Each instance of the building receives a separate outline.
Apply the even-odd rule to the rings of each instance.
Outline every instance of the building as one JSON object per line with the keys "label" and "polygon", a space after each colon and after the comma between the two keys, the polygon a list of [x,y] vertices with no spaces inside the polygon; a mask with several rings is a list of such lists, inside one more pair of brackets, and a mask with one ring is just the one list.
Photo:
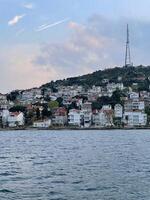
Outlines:
{"label": "building", "polygon": [[147,122],[147,114],[143,113],[145,112],[139,111],[131,111],[127,112],[128,111],[124,112],[123,121],[124,119],[124,125],[127,127],[129,127],[140,126],[138,127],[142,126],[146,126]]}
{"label": "building", "polygon": [[78,126],[79,127],[83,125],[84,121],[84,113],[81,111],[76,109],[72,109],[69,111],[68,118],[68,124],[71,126]]}
{"label": "building", "polygon": [[126,111],[138,111],[136,110],[144,111],[145,107],[145,105],[144,100],[134,99],[130,99],[126,101],[125,100],[124,109]]}
{"label": "building", "polygon": [[130,92],[129,94],[129,98],[133,100],[134,99],[139,99],[139,95],[140,96],[138,92]]}
{"label": "building", "polygon": [[5,109],[6,110],[0,110],[0,114],[1,122],[2,126],[6,126],[7,124],[8,119],[9,115],[9,110]]}
{"label": "building", "polygon": [[82,111],[92,112],[92,103],[90,102],[85,102],[82,106]]}
{"label": "building", "polygon": [[37,121],[33,123],[33,128],[49,128],[51,125],[51,120],[49,119],[47,120],[41,121]]}
{"label": "building", "polygon": [[14,127],[23,126],[24,124],[24,114],[21,112],[12,112],[10,113],[9,114],[9,115],[7,119],[7,123],[9,127]]}
{"label": "building", "polygon": [[93,113],[93,125],[96,127],[110,127],[114,126],[113,121],[113,111],[110,105],[106,105],[108,106],[103,106],[101,110],[95,110]]}
{"label": "building", "polygon": [[123,106],[120,104],[116,104],[114,108],[114,117],[117,118],[122,118],[123,116]]}
{"label": "building", "polygon": [[113,83],[108,83],[106,87],[108,92],[108,93],[112,93],[118,89],[121,90],[125,89],[124,88],[124,87],[123,83],[115,83],[117,84]]}
{"label": "building", "polygon": [[89,128],[92,124],[92,112],[86,111],[84,111],[83,114],[83,125],[85,128]]}
{"label": "building", "polygon": [[52,123],[55,127],[56,125],[59,126],[65,126],[66,125],[68,120],[67,115],[67,110],[65,108],[61,107],[62,108],[57,108],[54,112],[52,118]]}

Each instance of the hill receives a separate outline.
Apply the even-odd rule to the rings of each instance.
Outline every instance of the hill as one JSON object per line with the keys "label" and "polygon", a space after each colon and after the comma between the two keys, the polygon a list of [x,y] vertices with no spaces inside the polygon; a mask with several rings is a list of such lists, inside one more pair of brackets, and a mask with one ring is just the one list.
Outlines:
{"label": "hill", "polygon": [[90,87],[93,85],[100,86],[105,85],[107,80],[109,80],[110,84],[112,82],[116,83],[121,82],[126,86],[132,86],[135,82],[138,86],[138,90],[149,90],[150,80],[150,66],[144,66],[140,65],[142,66],[130,67],[119,67],[111,68],[103,70],[96,71],[90,74],[85,75],[81,76],[68,78],[63,80],[52,81],[49,83],[42,85],[41,88],[45,88],[49,87],[51,88],[56,87],[61,85],[66,86],[77,85],[81,85],[86,87]]}

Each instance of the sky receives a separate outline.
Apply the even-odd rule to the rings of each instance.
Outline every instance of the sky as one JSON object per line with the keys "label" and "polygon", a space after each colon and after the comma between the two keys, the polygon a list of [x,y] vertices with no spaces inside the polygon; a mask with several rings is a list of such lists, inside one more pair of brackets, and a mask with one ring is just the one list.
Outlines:
{"label": "sky", "polygon": [[25,89],[39,86],[52,80],[62,79],[73,76],[76,76],[107,68],[124,65],[126,34],[126,25],[129,24],[130,32],[131,58],[134,65],[150,65],[149,57],[150,43],[149,37],[150,35],[150,14],[149,10],[150,4],[150,0],[60,0],[0,0],[0,93],[6,93],[16,89]]}

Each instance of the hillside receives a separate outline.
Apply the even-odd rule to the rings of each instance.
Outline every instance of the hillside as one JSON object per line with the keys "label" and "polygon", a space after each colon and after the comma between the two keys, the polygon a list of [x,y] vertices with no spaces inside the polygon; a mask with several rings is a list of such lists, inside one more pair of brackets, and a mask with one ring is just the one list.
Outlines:
{"label": "hillside", "polygon": [[118,67],[102,70],[97,71],[90,74],[85,75],[76,77],[69,78],[62,80],[58,80],[54,82],[53,81],[44,85],[40,86],[43,88],[48,87],[55,87],[61,85],[67,86],[68,85],[70,86],[75,84],[89,87],[93,85],[104,85],[104,79],[108,79],[110,83],[111,82],[115,82],[115,83],[119,82],[123,82],[125,86],[132,86],[133,83],[138,83],[138,89],[141,90],[149,90],[150,78],[150,66],[139,66],[135,67],[124,67],[120,68]]}

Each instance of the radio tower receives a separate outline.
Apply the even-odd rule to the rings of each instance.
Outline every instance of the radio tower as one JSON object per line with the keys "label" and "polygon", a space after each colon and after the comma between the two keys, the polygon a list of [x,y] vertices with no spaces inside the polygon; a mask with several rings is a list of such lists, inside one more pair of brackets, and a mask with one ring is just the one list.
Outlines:
{"label": "radio tower", "polygon": [[133,64],[131,62],[131,58],[130,49],[130,45],[129,32],[129,27],[127,23],[127,36],[126,47],[125,60],[125,67],[133,66]]}

